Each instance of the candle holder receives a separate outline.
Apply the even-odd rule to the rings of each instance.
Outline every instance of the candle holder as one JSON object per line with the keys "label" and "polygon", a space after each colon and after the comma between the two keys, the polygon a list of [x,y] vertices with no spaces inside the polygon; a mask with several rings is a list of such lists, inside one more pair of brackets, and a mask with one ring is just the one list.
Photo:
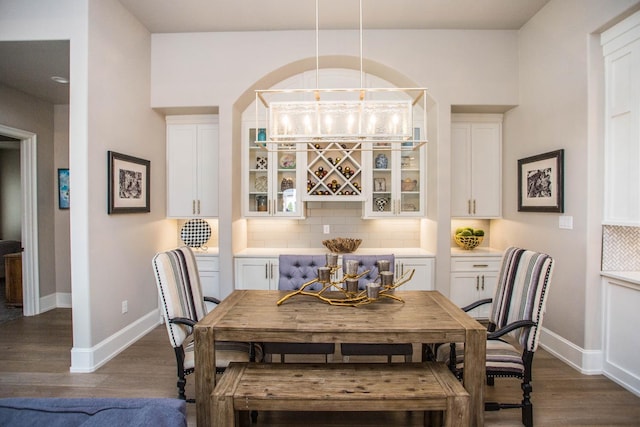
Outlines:
{"label": "candle holder", "polygon": [[[337,257],[333,258],[332,254],[327,254],[327,265],[318,269],[318,277],[303,284],[299,289],[284,296],[277,302],[277,306],[297,295],[302,295],[315,297],[328,304],[340,306],[359,306],[382,300],[386,298],[403,302],[403,299],[394,294],[395,289],[412,279],[415,271],[414,269],[409,270],[394,283],[393,278],[393,273],[383,268],[389,268],[389,261],[383,260],[378,261],[379,274],[374,281],[367,284],[364,290],[360,291],[358,285],[360,278],[368,274],[369,270],[364,271],[358,275],[357,271],[360,263],[356,260],[346,260],[345,265],[345,272],[341,280],[334,281],[330,278],[336,277],[341,267],[337,265]],[[306,289],[314,283],[322,283],[322,289],[315,291]],[[335,292],[328,292],[335,288]]]}

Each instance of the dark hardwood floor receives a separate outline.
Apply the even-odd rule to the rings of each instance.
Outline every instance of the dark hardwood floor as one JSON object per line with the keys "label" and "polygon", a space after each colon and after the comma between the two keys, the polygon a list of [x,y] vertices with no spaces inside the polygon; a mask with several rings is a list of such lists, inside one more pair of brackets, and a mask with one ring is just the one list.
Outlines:
{"label": "dark hardwood floor", "polygon": [[[0,345],[0,397],[25,396],[46,397],[176,397],[174,352],[169,345],[165,327],[161,325],[93,373],[70,373],[70,351],[72,346],[71,309],[56,309],[38,316],[24,317],[1,324]],[[533,402],[535,426],[640,426],[640,399],[601,375],[585,376],[543,351],[539,349],[534,360]],[[269,427],[314,426],[422,426],[422,415],[415,413],[297,413],[260,413],[257,425]],[[488,387],[487,398],[518,402],[520,394],[519,382],[511,380],[496,381],[496,387]],[[519,426],[519,409],[485,413],[487,426]],[[195,405],[188,404],[188,421],[190,426],[195,426]],[[194,378],[189,376],[187,392],[191,397],[194,393]]]}

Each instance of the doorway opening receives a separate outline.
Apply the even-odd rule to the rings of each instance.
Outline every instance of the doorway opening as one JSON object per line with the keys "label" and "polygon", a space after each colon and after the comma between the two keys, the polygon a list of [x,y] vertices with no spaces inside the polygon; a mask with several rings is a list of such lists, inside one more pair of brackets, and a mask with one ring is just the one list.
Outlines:
{"label": "doorway opening", "polygon": [[21,195],[20,199],[21,221],[21,242],[23,250],[22,257],[22,277],[23,315],[28,316],[40,314],[38,250],[37,188],[37,135],[31,132],[10,127],[0,124],[0,134],[20,141],[20,177]]}

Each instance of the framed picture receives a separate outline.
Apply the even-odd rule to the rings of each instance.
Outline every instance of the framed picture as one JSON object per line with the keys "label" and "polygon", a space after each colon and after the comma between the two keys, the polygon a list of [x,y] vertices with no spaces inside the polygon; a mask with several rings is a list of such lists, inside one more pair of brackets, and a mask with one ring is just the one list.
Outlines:
{"label": "framed picture", "polygon": [[59,168],[58,171],[58,187],[59,205],[59,209],[69,209],[70,207],[69,179],[69,168]]}
{"label": "framed picture", "polygon": [[385,192],[386,190],[386,182],[385,178],[374,178],[374,191],[377,192]]}
{"label": "framed picture", "polygon": [[131,213],[150,212],[150,161],[110,151],[108,151],[108,214],[117,213]]}
{"label": "framed picture", "polygon": [[559,150],[538,155],[518,160],[518,211],[529,212],[564,212],[563,186],[564,164],[564,150]]}

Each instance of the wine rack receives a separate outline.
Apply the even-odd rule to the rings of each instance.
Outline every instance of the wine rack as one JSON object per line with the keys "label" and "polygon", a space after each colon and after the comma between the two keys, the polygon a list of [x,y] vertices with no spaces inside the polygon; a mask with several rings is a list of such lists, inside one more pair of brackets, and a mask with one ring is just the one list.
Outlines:
{"label": "wine rack", "polygon": [[308,143],[306,148],[307,154],[307,180],[306,193],[304,197],[304,201],[325,201],[329,200],[338,201],[360,201],[364,200],[362,185],[363,181],[362,164],[362,142],[344,142],[336,141],[332,142]]}

